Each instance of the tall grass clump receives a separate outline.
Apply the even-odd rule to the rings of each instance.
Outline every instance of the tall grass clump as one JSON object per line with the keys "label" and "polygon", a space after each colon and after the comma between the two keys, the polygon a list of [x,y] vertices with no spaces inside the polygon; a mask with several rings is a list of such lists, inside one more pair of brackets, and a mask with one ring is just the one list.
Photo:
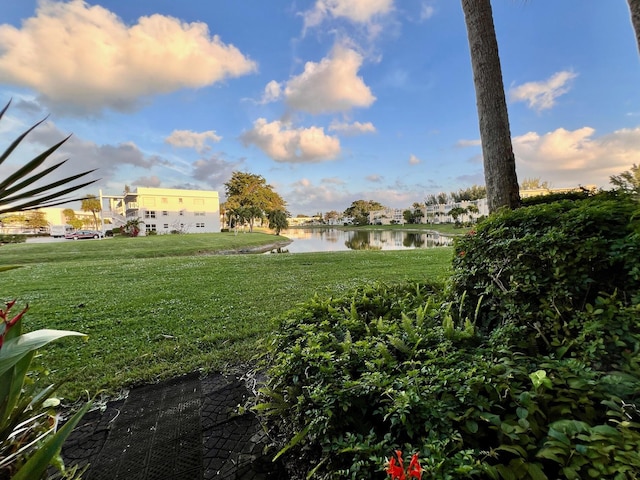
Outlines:
{"label": "tall grass clump", "polygon": [[612,192],[572,199],[557,199],[493,215],[456,243],[452,278],[444,287],[415,284],[362,286],[342,296],[326,300],[315,298],[284,316],[267,353],[268,378],[255,408],[262,414],[273,438],[274,452],[287,462],[292,478],[346,479],[383,478],[385,463],[396,449],[419,456],[424,478],[557,479],[605,478],[638,479],[640,458],[640,277],[637,263],[640,241],[637,220],[638,205],[632,197]]}

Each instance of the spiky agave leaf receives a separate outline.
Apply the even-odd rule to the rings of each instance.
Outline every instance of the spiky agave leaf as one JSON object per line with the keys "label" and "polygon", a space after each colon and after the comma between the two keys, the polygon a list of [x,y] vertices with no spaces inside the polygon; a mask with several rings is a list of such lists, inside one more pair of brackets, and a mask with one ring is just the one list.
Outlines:
{"label": "spiky agave leaf", "polygon": [[[65,199],[61,197],[94,183],[96,180],[70,186],[61,190],[55,190],[60,187],[70,185],[76,180],[95,171],[95,169],[86,171],[37,187],[29,189],[34,183],[44,178],[66,162],[66,160],[61,162],[38,173],[33,172],[39,167],[63,144],[68,140],[68,136],[37,156],[0,183],[0,214],[4,213],[24,211],[44,207],[49,207],[73,201],[81,200],[81,198]],[[0,165],[6,160],[28,134],[44,122],[46,118],[32,126],[16,138],[0,156]],[[11,99],[0,112],[0,120],[11,103]]]}

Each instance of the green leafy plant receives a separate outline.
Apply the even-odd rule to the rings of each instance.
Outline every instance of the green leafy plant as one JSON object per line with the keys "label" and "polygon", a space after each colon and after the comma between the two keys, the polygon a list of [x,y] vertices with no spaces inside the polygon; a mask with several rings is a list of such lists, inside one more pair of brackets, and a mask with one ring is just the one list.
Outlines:
{"label": "green leafy plant", "polygon": [[57,417],[50,407],[56,406],[56,400],[51,398],[57,387],[53,385],[39,391],[29,373],[30,366],[37,349],[57,339],[68,336],[83,336],[78,332],[54,330],[40,330],[22,334],[22,318],[29,307],[12,317],[10,313],[16,301],[7,302],[5,310],[0,308],[0,399],[0,475],[8,474],[13,480],[41,478],[49,465],[58,454],[65,439],[90,406],[89,402],[66,422],[62,428],[57,429]]}
{"label": "green leafy plant", "polygon": [[127,233],[131,237],[137,237],[140,232],[140,227],[141,219],[137,218],[135,219],[129,219],[126,223],[122,228],[123,231]]}
{"label": "green leafy plant", "polygon": [[476,230],[458,239],[455,246],[454,269],[451,285],[452,301],[463,304],[463,311],[474,311],[482,297],[478,313],[478,327],[485,330],[491,330],[506,322],[529,325],[526,343],[535,336],[537,348],[548,349],[548,337],[560,335],[570,340],[574,333],[567,328],[567,320],[577,311],[583,310],[586,304],[593,303],[601,292],[612,294],[617,291],[619,297],[629,302],[640,287],[640,271],[637,266],[637,259],[640,254],[640,236],[635,232],[639,219],[634,217],[638,205],[631,196],[613,192],[604,192],[577,200],[565,200],[540,204],[494,215],[478,225]]}
{"label": "green leafy plant", "polygon": [[640,427],[640,278],[637,263],[639,249],[635,200],[626,194],[612,193],[568,201],[544,203],[492,216],[456,243],[453,279],[443,290],[422,285],[364,285],[338,298],[315,298],[285,315],[269,346],[268,376],[256,409],[263,415],[279,455],[290,465],[291,478],[345,479],[378,477],[385,452],[399,450],[418,452],[426,477],[440,479],[463,478],[517,479],[638,478]]}
{"label": "green leafy plant", "polygon": [[[6,308],[0,311],[0,476],[20,480],[31,480],[43,477],[49,465],[56,464],[64,474],[64,468],[58,456],[63,443],[89,407],[88,402],[58,430],[58,418],[52,408],[57,402],[52,396],[58,385],[53,385],[39,390],[30,371],[31,363],[37,350],[54,340],[64,337],[83,335],[77,332],[45,329],[22,334],[22,320],[29,306],[13,317],[10,313],[16,300],[6,303]],[[89,185],[94,181],[68,186],[78,179],[92,172],[88,171],[42,185],[38,183],[67,161],[61,162],[37,172],[50,155],[66,141],[68,137],[31,160],[0,183],[0,213],[16,212],[57,205],[71,201],[63,196]],[[42,122],[38,122],[13,141],[0,157],[0,164],[4,163],[25,137]],[[0,120],[9,107],[10,101],[0,112]]]}

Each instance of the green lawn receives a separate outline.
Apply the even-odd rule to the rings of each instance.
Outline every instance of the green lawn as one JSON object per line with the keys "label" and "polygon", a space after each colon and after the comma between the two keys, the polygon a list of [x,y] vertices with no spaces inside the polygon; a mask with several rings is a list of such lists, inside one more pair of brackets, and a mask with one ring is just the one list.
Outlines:
{"label": "green lawn", "polygon": [[38,361],[51,370],[53,379],[72,377],[60,393],[74,400],[86,390],[92,395],[102,389],[111,396],[127,386],[157,380],[200,369],[217,370],[251,360],[260,350],[259,342],[276,327],[275,316],[316,294],[325,296],[338,294],[362,282],[381,281],[391,283],[407,280],[443,280],[449,275],[452,250],[448,248],[399,251],[355,251],[328,253],[261,255],[209,255],[215,251],[249,247],[272,242],[277,236],[256,233],[252,234],[205,234],[61,242],[48,244],[21,244],[0,247],[0,265],[23,264],[20,268],[0,273],[0,290],[3,300],[18,299],[20,304],[29,303],[30,309],[23,322],[26,329],[50,328],[75,330],[89,334],[88,340],[64,339],[43,349]]}

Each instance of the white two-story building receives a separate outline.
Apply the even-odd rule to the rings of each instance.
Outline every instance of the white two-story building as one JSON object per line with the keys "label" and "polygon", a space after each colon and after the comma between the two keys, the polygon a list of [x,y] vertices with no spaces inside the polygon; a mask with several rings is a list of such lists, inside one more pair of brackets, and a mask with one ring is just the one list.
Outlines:
{"label": "white two-story building", "polygon": [[167,233],[216,233],[221,231],[220,219],[219,196],[217,191],[172,189],[141,187],[137,187],[134,191],[125,192],[121,201],[111,196],[110,205],[114,215],[122,215],[125,221],[139,219],[140,223],[140,234],[145,236],[148,232]]}

